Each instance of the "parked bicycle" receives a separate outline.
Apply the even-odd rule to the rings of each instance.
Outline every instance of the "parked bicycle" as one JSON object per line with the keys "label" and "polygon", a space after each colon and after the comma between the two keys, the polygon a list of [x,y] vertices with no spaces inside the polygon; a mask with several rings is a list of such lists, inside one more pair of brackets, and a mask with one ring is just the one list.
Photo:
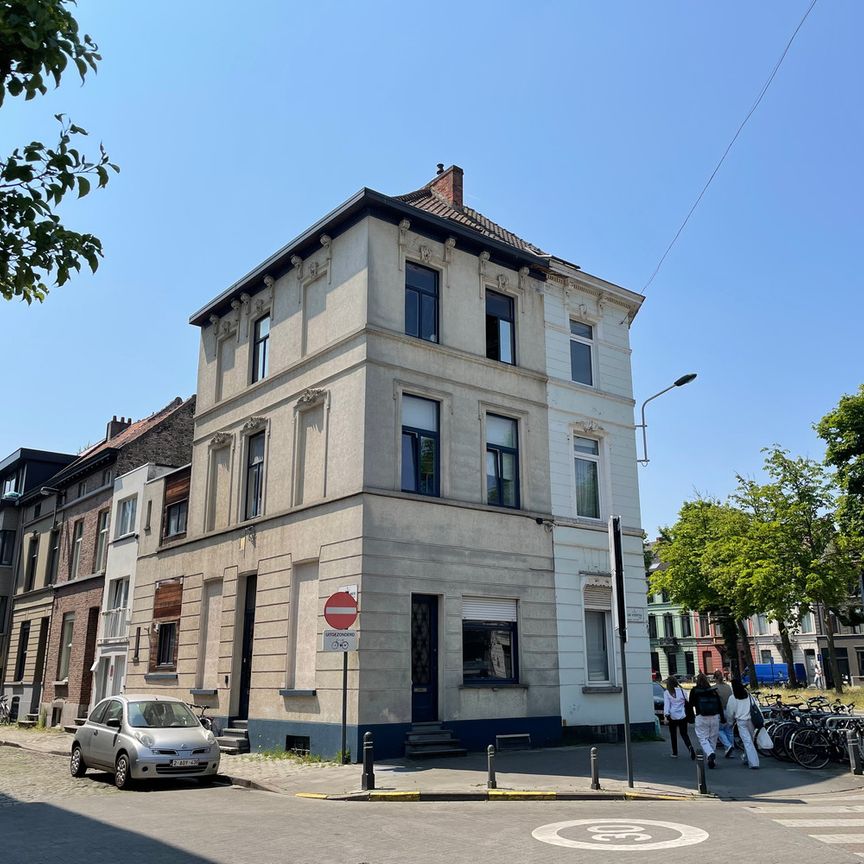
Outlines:
{"label": "parked bicycle", "polygon": [[0,725],[5,725],[10,723],[10,710],[7,699],[6,694],[0,694]]}
{"label": "parked bicycle", "polygon": [[206,716],[206,712],[210,706],[205,706],[189,703],[189,707],[200,712],[197,716],[202,727],[209,731],[213,731],[213,722],[212,718]]}

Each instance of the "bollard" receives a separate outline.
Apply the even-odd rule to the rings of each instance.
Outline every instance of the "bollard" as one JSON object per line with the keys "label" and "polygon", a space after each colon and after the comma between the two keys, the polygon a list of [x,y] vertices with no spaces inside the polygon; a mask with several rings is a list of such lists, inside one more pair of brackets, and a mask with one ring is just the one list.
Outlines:
{"label": "bollard", "polygon": [[699,794],[706,795],[708,791],[706,779],[705,764],[705,758],[703,754],[699,754],[696,758],[697,786]]}
{"label": "bollard", "polygon": [[373,742],[373,736],[371,732],[366,732],[363,737],[363,768],[361,788],[365,791],[370,791],[375,789]]}
{"label": "bollard", "polygon": [[598,752],[596,747],[592,747],[590,751],[591,789],[594,790],[600,790],[598,756]]}
{"label": "bollard", "polygon": [[487,779],[487,789],[497,789],[497,784],[495,770],[495,746],[490,744],[487,748],[488,776]]}
{"label": "bollard", "polygon": [[862,775],[864,768],[862,768],[862,761],[855,730],[847,729],[846,732],[847,746],[850,764],[851,773],[855,775]]}

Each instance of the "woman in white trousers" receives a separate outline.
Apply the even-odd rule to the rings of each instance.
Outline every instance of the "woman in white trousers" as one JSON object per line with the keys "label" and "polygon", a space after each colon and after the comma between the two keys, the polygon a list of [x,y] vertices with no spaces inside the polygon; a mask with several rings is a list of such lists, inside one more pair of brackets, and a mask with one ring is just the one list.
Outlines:
{"label": "woman in white trousers", "polygon": [[732,679],[732,693],[726,705],[726,718],[728,723],[737,725],[739,733],[745,752],[741,762],[748,764],[751,769],[759,769],[759,758],[755,743],[756,731],[751,719],[750,713],[752,698],[738,677]]}
{"label": "woman in white trousers", "polygon": [[711,685],[704,673],[700,673],[696,677],[695,686],[691,689],[688,701],[695,714],[695,733],[703,753],[706,757],[708,767],[713,769],[716,764],[716,757],[715,752],[721,717],[723,710],[722,702],[716,690]]}

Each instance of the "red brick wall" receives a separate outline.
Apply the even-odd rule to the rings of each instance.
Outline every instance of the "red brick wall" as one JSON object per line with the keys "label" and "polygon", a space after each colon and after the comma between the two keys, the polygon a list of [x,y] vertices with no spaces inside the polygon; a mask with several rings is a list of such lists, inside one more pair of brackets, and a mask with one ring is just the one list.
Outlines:
{"label": "red brick wall", "polygon": [[[72,553],[72,542],[75,525],[82,517],[84,521],[78,577],[90,575],[94,572],[97,535],[98,514],[103,510],[110,509],[113,489],[109,487],[103,491],[92,497],[85,498],[79,505],[72,505],[63,512],[63,521],[61,525],[61,536],[60,559],[58,563],[56,585],[69,581]],[[86,478],[89,483],[96,483],[101,476],[103,468],[101,467]],[[77,481],[71,488],[75,488]]]}

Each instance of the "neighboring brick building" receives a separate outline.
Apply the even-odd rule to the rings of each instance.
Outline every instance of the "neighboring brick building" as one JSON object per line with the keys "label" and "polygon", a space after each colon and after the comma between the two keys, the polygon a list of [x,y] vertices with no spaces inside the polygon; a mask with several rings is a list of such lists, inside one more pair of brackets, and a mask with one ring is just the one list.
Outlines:
{"label": "neighboring brick building", "polygon": [[54,593],[44,670],[44,686],[41,703],[51,725],[68,725],[86,712],[91,701],[94,660],[109,547],[137,540],[136,498],[119,500],[117,517],[112,522],[111,509],[116,478],[147,462],[174,467],[187,463],[191,455],[195,397],[184,401],[179,398],[149,417],[134,423],[123,418],[109,421],[105,439],[82,453],[77,459],[49,480],[47,486],[60,496],[52,530],[57,531],[57,550],[53,576]]}

